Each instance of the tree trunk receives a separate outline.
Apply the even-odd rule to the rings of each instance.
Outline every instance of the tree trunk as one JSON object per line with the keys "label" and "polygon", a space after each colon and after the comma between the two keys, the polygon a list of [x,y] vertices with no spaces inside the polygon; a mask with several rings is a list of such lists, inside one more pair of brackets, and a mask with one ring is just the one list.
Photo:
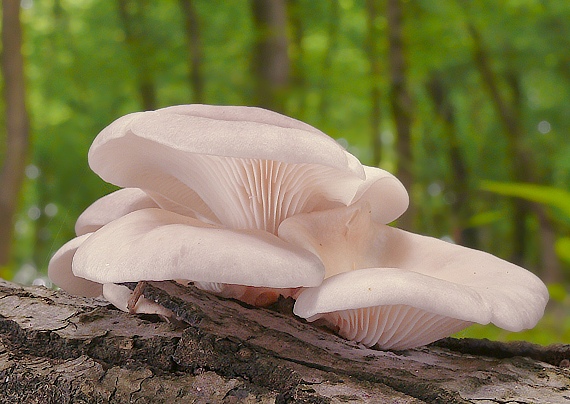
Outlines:
{"label": "tree trunk", "polygon": [[284,113],[284,94],[289,84],[290,63],[288,53],[287,24],[287,13],[285,0],[252,0],[252,7],[253,17],[257,34],[253,58],[253,70],[256,87],[256,105]]}
{"label": "tree trunk", "polygon": [[318,84],[318,90],[320,94],[320,99],[318,113],[321,119],[329,119],[329,111],[331,103],[331,78],[333,75],[333,62],[339,46],[339,33],[341,25],[341,14],[340,5],[338,1],[329,2],[330,13],[327,19],[327,45],[322,65],[322,72]]}
{"label": "tree trunk", "polygon": [[467,226],[467,222],[471,215],[469,178],[467,166],[457,136],[455,122],[455,112],[442,78],[439,73],[434,73],[427,85],[428,92],[434,104],[435,110],[443,125],[443,135],[449,147],[449,156],[451,171],[450,190],[454,193],[455,197],[451,204],[451,209],[453,216],[453,229],[452,233],[456,243],[473,248],[478,248],[476,229]]}
{"label": "tree trunk", "polygon": [[[507,143],[507,153],[511,166],[511,174],[514,182],[533,182],[530,177],[532,172],[531,159],[528,153],[523,149],[522,142],[524,133],[517,107],[511,106],[501,94],[497,78],[493,71],[479,31],[472,24],[468,24],[468,29],[473,41],[475,62],[484,84],[488,91],[499,118],[504,126]],[[512,220],[513,234],[513,249],[511,261],[524,266],[524,253],[526,249],[526,241],[528,237],[526,219],[530,212],[529,203],[521,199],[514,199]],[[518,89],[514,87],[515,97],[515,103],[519,102],[520,94],[517,94]]]}
{"label": "tree trunk", "polygon": [[26,108],[25,93],[24,63],[21,50],[22,46],[22,31],[20,21],[20,0],[3,0],[2,5],[2,73],[4,81],[4,96],[6,108],[6,135],[7,143],[6,152],[0,175],[0,267],[9,264],[13,230],[13,218],[15,213],[24,176],[25,164],[29,141],[29,121]]}
{"label": "tree trunk", "polygon": [[371,84],[370,95],[371,105],[370,118],[373,159],[373,165],[377,166],[381,163],[382,153],[381,130],[381,94],[381,60],[380,53],[378,49],[378,43],[381,37],[381,32],[378,26],[378,19],[380,15],[379,8],[379,0],[366,0],[367,18],[367,31],[366,44],[365,48],[367,53],[370,66],[370,76]]}
{"label": "tree trunk", "polygon": [[[407,87],[407,68],[403,40],[403,7],[402,0],[388,0],[386,13],[388,24],[389,58],[391,82],[390,87],[390,99],[397,136],[396,146],[397,152],[397,165],[396,174],[408,191],[412,192],[413,178],[413,162],[411,138],[412,116],[412,100]],[[398,226],[408,230],[412,228],[414,212],[414,207],[410,206],[409,210],[398,221]]]}
{"label": "tree trunk", "polygon": [[306,108],[307,88],[307,81],[305,75],[306,65],[303,43],[303,39],[305,35],[305,27],[303,18],[305,13],[303,6],[299,0],[287,0],[287,9],[289,17],[291,34],[291,48],[292,48],[290,61],[291,65],[290,79],[292,92],[296,100],[288,109],[289,114],[303,121],[308,120]]}
{"label": "tree trunk", "polygon": [[193,0],[180,0],[180,6],[184,16],[185,28],[189,52],[189,79],[193,96],[193,103],[204,103],[204,80],[202,72],[202,58],[203,60],[202,44],[200,32],[200,27],[198,15],[195,8]]}
{"label": "tree trunk", "polygon": [[137,84],[141,100],[142,106],[144,110],[155,110],[157,107],[156,90],[150,67],[147,63],[150,58],[151,49],[144,43],[145,32],[144,27],[144,18],[145,14],[144,9],[147,5],[146,1],[118,0],[118,4],[119,14],[122,21],[125,35],[125,41],[132,60],[133,65],[137,73]]}
{"label": "tree trunk", "polygon": [[232,300],[221,299],[191,287],[184,287],[172,282],[149,282],[144,290],[145,295],[172,310],[178,317],[169,323],[160,321],[157,317],[122,313],[102,300],[71,297],[65,293],[38,287],[22,287],[0,281],[0,401],[4,403],[98,403],[105,402],[122,403],[143,402],[164,403],[183,402],[206,403],[443,403],[449,404],[514,402],[555,403],[566,401],[569,370],[560,367],[569,365],[570,346],[545,348],[523,343],[492,343],[488,341],[447,339],[430,346],[407,351],[391,352],[367,349],[339,338],[329,332],[295,318],[291,313],[291,302],[284,299],[270,309],[254,308]]}

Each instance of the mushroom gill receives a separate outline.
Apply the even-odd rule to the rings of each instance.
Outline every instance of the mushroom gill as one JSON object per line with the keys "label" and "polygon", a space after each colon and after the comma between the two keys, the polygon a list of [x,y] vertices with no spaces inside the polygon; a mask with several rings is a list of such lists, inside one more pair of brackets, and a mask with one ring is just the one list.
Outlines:
{"label": "mushroom gill", "polygon": [[367,347],[376,346],[382,349],[388,349],[397,350],[424,345],[434,341],[448,336],[473,324],[472,322],[459,320],[445,316],[432,313],[409,305],[397,304],[396,305],[376,306],[357,309],[351,309],[326,313],[319,317],[327,323],[330,328],[338,330],[339,334],[346,339],[361,343]]}

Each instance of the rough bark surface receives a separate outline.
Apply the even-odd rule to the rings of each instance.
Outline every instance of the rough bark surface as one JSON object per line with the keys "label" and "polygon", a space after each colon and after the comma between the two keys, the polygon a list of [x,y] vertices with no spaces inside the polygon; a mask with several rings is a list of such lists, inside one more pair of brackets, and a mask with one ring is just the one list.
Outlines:
{"label": "rough bark surface", "polygon": [[284,300],[269,309],[260,309],[210,295],[191,287],[186,288],[172,282],[150,282],[144,289],[145,295],[171,309],[177,316],[169,323],[152,316],[132,315],[118,311],[102,300],[73,297],[61,292],[0,282],[0,402],[5,403],[187,403],[547,403],[570,402],[568,358],[570,349],[567,345],[545,348],[527,344],[507,344],[484,341],[446,339],[428,347],[398,352],[386,352],[363,348],[292,316],[290,301]]}

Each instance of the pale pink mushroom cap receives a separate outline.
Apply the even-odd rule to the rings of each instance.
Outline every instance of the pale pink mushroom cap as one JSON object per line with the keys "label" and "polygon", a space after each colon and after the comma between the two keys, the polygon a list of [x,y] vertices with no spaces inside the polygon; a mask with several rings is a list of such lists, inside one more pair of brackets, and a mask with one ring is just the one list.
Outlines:
{"label": "pale pink mushroom cap", "polygon": [[131,212],[138,210],[147,208],[158,207],[157,203],[144,192],[136,188],[124,188],[102,197],[89,206],[77,219],[75,227],[76,234],[79,236],[84,234],[93,232],[110,222]]}
{"label": "pale pink mushroom cap", "polygon": [[94,141],[89,153],[89,161],[93,170],[105,180],[119,186],[141,188],[163,208],[208,222],[239,229],[260,229],[276,234],[280,222],[294,214],[347,205],[366,195],[383,198],[374,205],[375,214],[387,222],[394,220],[405,211],[408,201],[407,193],[399,181],[389,173],[379,169],[366,169],[350,154],[331,138],[309,125],[273,112],[257,108],[196,105],[186,105],[127,115],[115,121],[101,132]]}
{"label": "pale pink mushroom cap", "polygon": [[377,346],[383,349],[404,349],[423,345],[452,334],[474,323],[492,323],[511,332],[533,327],[542,316],[549,295],[544,284],[531,272],[486,253],[455,245],[444,241],[407,232],[374,222],[367,202],[353,207],[298,215],[283,222],[279,229],[279,236],[293,244],[302,245],[320,257],[325,265],[327,279],[319,286],[303,290],[298,297],[294,310],[295,314],[311,321],[323,318],[343,336],[369,346]]}
{"label": "pale pink mushroom cap", "polygon": [[193,218],[160,209],[152,208],[136,211],[117,219],[101,228],[81,244],[73,259],[73,273],[77,276],[99,283],[119,283],[124,282],[174,280],[178,279],[202,282],[217,282],[261,287],[286,288],[305,286],[315,286],[321,283],[324,275],[323,265],[317,257],[305,249],[289,244],[270,233],[255,229],[229,229],[205,223]]}
{"label": "pale pink mushroom cap", "polygon": [[75,295],[90,297],[96,297],[102,295],[102,284],[75,276],[72,271],[72,261],[77,249],[92,233],[86,233],[69,241],[58,250],[51,259],[48,268],[48,276],[52,282],[69,293]]}
{"label": "pale pink mushroom cap", "polygon": [[[124,311],[131,291],[118,283],[145,280],[188,280],[203,289],[256,304],[270,301],[276,293],[295,296],[303,286],[295,306],[295,313],[311,321],[322,318],[351,340],[388,349],[405,349],[428,343],[475,323],[493,323],[512,332],[534,326],[542,314],[549,296],[543,283],[530,272],[485,253],[385,226],[402,214],[408,206],[408,196],[400,181],[385,171],[363,165],[327,135],[302,122],[260,108],[189,105],[126,115],[105,128],[95,139],[89,153],[90,165],[104,180],[125,188],[98,200],[79,217],[76,227],[78,237],[65,244],[50,261],[49,274],[54,282],[71,293],[93,296],[101,293]],[[164,314],[159,307],[142,299],[136,310]]]}
{"label": "pale pink mushroom cap", "polygon": [[127,188],[116,191],[97,200],[84,211],[77,220],[75,228],[77,237],[69,241],[57,251],[51,259],[48,266],[48,275],[52,282],[71,294],[92,297],[102,295],[102,284],[95,282],[74,275],[72,269],[72,261],[76,251],[91,234],[110,222],[138,209],[158,206],[140,189]]}

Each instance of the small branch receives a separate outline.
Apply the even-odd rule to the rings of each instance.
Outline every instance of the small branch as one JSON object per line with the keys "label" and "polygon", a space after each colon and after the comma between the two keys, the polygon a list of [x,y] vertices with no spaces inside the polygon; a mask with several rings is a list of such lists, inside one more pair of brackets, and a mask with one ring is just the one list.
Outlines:
{"label": "small branch", "polygon": [[140,298],[143,294],[144,289],[146,285],[146,281],[139,281],[136,286],[131,295],[127,303],[127,308],[130,314],[135,314],[136,312],[136,306]]}

